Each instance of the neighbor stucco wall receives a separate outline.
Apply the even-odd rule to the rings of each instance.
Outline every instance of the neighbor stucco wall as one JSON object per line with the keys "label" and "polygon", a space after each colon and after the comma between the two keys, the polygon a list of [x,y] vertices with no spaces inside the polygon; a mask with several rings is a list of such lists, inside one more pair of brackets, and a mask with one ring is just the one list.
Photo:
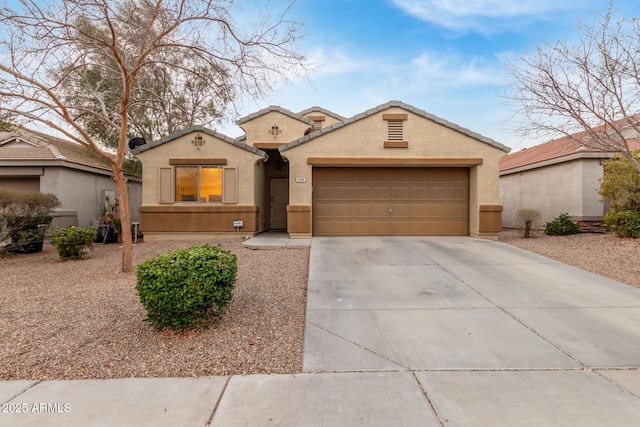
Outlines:
{"label": "neighbor stucco wall", "polygon": [[509,228],[517,228],[521,226],[518,221],[517,216],[518,209],[534,209],[540,211],[541,217],[538,227],[563,213],[567,213],[575,220],[602,220],[604,207],[597,192],[599,185],[599,180],[602,176],[602,167],[599,159],[578,159],[542,167],[509,174],[503,172],[500,178],[500,200],[504,208],[503,215],[503,226]]}
{"label": "neighbor stucco wall", "polygon": [[[62,167],[46,167],[40,181],[40,192],[55,194],[62,203],[58,211],[75,211],[77,218],[77,223],[72,225],[85,226],[94,225],[99,211],[103,205],[103,190],[110,190],[118,194],[115,183],[110,176],[91,172]],[[131,212],[131,222],[139,221],[139,214],[138,210],[141,203],[141,182],[132,180],[128,183],[129,199],[129,204]]]}
{"label": "neighbor stucco wall", "polygon": [[600,188],[600,180],[603,175],[603,167],[601,159],[585,159],[581,161],[582,167],[582,212],[581,217],[574,219],[586,221],[598,221],[602,220],[605,212],[605,206],[598,192]]}
{"label": "neighbor stucco wall", "polygon": [[191,159],[206,158],[227,159],[226,167],[237,167],[237,183],[238,205],[256,205],[256,193],[254,187],[256,175],[260,176],[259,170],[256,166],[256,162],[263,162],[262,157],[232,144],[204,133],[198,133],[204,140],[203,146],[198,148],[192,142],[197,132],[193,132],[137,154],[143,165],[143,177],[142,204],[145,206],[158,204],[158,177],[160,168],[171,168],[170,159]]}
{"label": "neighbor stucco wall", "polygon": [[[495,205],[499,204],[498,169],[499,159],[506,153],[498,148],[398,107],[392,107],[320,136],[308,142],[283,151],[282,155],[290,162],[290,205],[301,206],[312,206],[312,166],[306,161],[310,157],[385,158],[411,159],[416,158],[451,159],[456,158],[483,158],[482,164],[470,168],[470,234],[477,234],[479,225],[479,204]],[[383,114],[408,114],[408,118],[404,123],[404,138],[408,143],[408,148],[384,148],[384,142],[387,138],[387,123],[383,118]]]}

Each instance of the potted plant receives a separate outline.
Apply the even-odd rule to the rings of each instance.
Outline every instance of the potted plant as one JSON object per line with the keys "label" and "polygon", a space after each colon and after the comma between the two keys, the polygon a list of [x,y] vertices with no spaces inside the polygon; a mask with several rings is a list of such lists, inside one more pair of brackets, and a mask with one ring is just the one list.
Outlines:
{"label": "potted plant", "polygon": [[107,204],[101,208],[98,215],[98,219],[102,222],[97,234],[97,241],[103,243],[111,243],[118,242],[120,229],[120,220],[118,217],[118,205],[116,201],[115,203]]}

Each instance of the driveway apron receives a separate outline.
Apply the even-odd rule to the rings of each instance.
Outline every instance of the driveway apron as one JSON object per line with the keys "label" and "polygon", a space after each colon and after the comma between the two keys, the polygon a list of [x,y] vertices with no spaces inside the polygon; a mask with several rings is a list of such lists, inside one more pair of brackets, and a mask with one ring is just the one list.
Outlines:
{"label": "driveway apron", "polygon": [[499,242],[467,237],[316,237],[311,244],[303,367],[306,373],[331,373],[377,372],[389,376],[412,373],[415,391],[423,396],[424,409],[430,409],[441,425],[612,425],[640,425],[640,290],[626,285]]}

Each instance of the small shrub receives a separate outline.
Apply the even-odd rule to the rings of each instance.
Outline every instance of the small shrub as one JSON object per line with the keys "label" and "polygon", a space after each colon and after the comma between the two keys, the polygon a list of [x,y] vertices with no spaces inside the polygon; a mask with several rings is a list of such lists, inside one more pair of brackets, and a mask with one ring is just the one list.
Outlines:
{"label": "small shrub", "polygon": [[91,248],[95,239],[96,233],[96,229],[89,227],[79,227],[69,226],[71,227],[61,228],[55,231],[52,237],[52,243],[56,248],[61,259],[65,260],[82,258],[85,253],[87,248]]}
{"label": "small shrub", "polygon": [[169,327],[177,329],[207,325],[221,316],[232,299],[237,270],[237,260],[235,255],[227,251],[206,244],[177,250],[148,259],[138,266],[136,289],[141,302],[147,312],[147,321],[160,330]]}
{"label": "small shrub", "polygon": [[0,189],[0,243],[10,239],[19,247],[29,243],[34,238],[39,239],[44,237],[44,229],[37,226],[40,224],[48,224],[51,220],[46,218],[52,210],[61,205],[60,202],[55,195],[29,191],[24,191],[5,189]]}
{"label": "small shrub", "polygon": [[626,210],[624,211],[609,211],[605,216],[604,221],[618,237],[629,237],[636,238],[640,237],[640,212]]}
{"label": "small shrub", "polygon": [[580,232],[580,227],[570,219],[569,213],[563,213],[557,217],[553,220],[545,224],[545,233],[548,235],[565,235],[576,234]]}
{"label": "small shrub", "polygon": [[539,210],[529,209],[520,209],[517,213],[519,220],[523,223],[524,227],[524,237],[529,239],[531,230],[534,224],[539,220],[541,216]]}
{"label": "small shrub", "polygon": [[52,220],[52,216],[47,216],[40,218],[34,218],[31,223],[22,225],[24,226],[20,229],[15,231],[11,238],[11,243],[5,246],[4,249],[8,252],[16,254],[23,253],[33,253],[42,251],[46,231]]}

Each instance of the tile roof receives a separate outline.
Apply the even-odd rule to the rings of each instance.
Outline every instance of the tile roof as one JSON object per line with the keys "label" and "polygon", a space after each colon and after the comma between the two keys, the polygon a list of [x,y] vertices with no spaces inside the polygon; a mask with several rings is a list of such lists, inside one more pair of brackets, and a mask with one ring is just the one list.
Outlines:
{"label": "tile roof", "polygon": [[511,149],[492,139],[486,137],[429,113],[401,101],[390,101],[385,103],[337,123],[306,135],[299,139],[283,145],[278,148],[281,152],[306,142],[316,137],[333,131],[392,107],[398,107],[408,111],[456,131],[493,146],[508,153]]}
{"label": "tile roof", "polygon": [[313,106],[313,107],[308,108],[298,113],[301,116],[305,116],[305,115],[315,111],[320,112],[324,114],[332,117],[341,121],[345,120],[346,118],[322,107],[317,106]]}
{"label": "tile roof", "polygon": [[279,106],[270,106],[260,110],[247,116],[238,119],[235,123],[240,126],[241,125],[256,118],[271,112],[278,112],[285,115],[310,125],[312,126],[314,123],[313,121],[307,118],[302,115],[298,114],[286,109]]}
{"label": "tile roof", "polygon": [[[76,143],[48,135],[37,131],[22,128],[11,132],[0,132],[0,160],[14,160],[29,161],[48,160],[50,161],[59,160],[84,166],[102,169],[111,172],[111,167],[105,160],[100,158],[92,152],[86,147]],[[25,142],[33,147],[14,147],[8,143],[16,140]]]}
{"label": "tile roof", "polygon": [[201,132],[250,152],[264,158],[267,156],[264,151],[243,143],[240,138],[236,139],[233,139],[223,134],[200,125],[196,125],[184,129],[147,144],[140,146],[133,150],[130,151],[135,155],[181,137],[194,132]]}
{"label": "tile roof", "polygon": [[[583,146],[578,140],[585,136],[587,132],[580,132],[570,137],[565,137],[557,139],[516,152],[503,157],[500,161],[499,166],[501,172],[525,167],[529,169],[546,165],[550,163],[558,163],[579,158],[607,158],[612,157],[616,152],[612,150],[610,151]],[[640,149],[640,140],[629,140],[631,150]]]}

